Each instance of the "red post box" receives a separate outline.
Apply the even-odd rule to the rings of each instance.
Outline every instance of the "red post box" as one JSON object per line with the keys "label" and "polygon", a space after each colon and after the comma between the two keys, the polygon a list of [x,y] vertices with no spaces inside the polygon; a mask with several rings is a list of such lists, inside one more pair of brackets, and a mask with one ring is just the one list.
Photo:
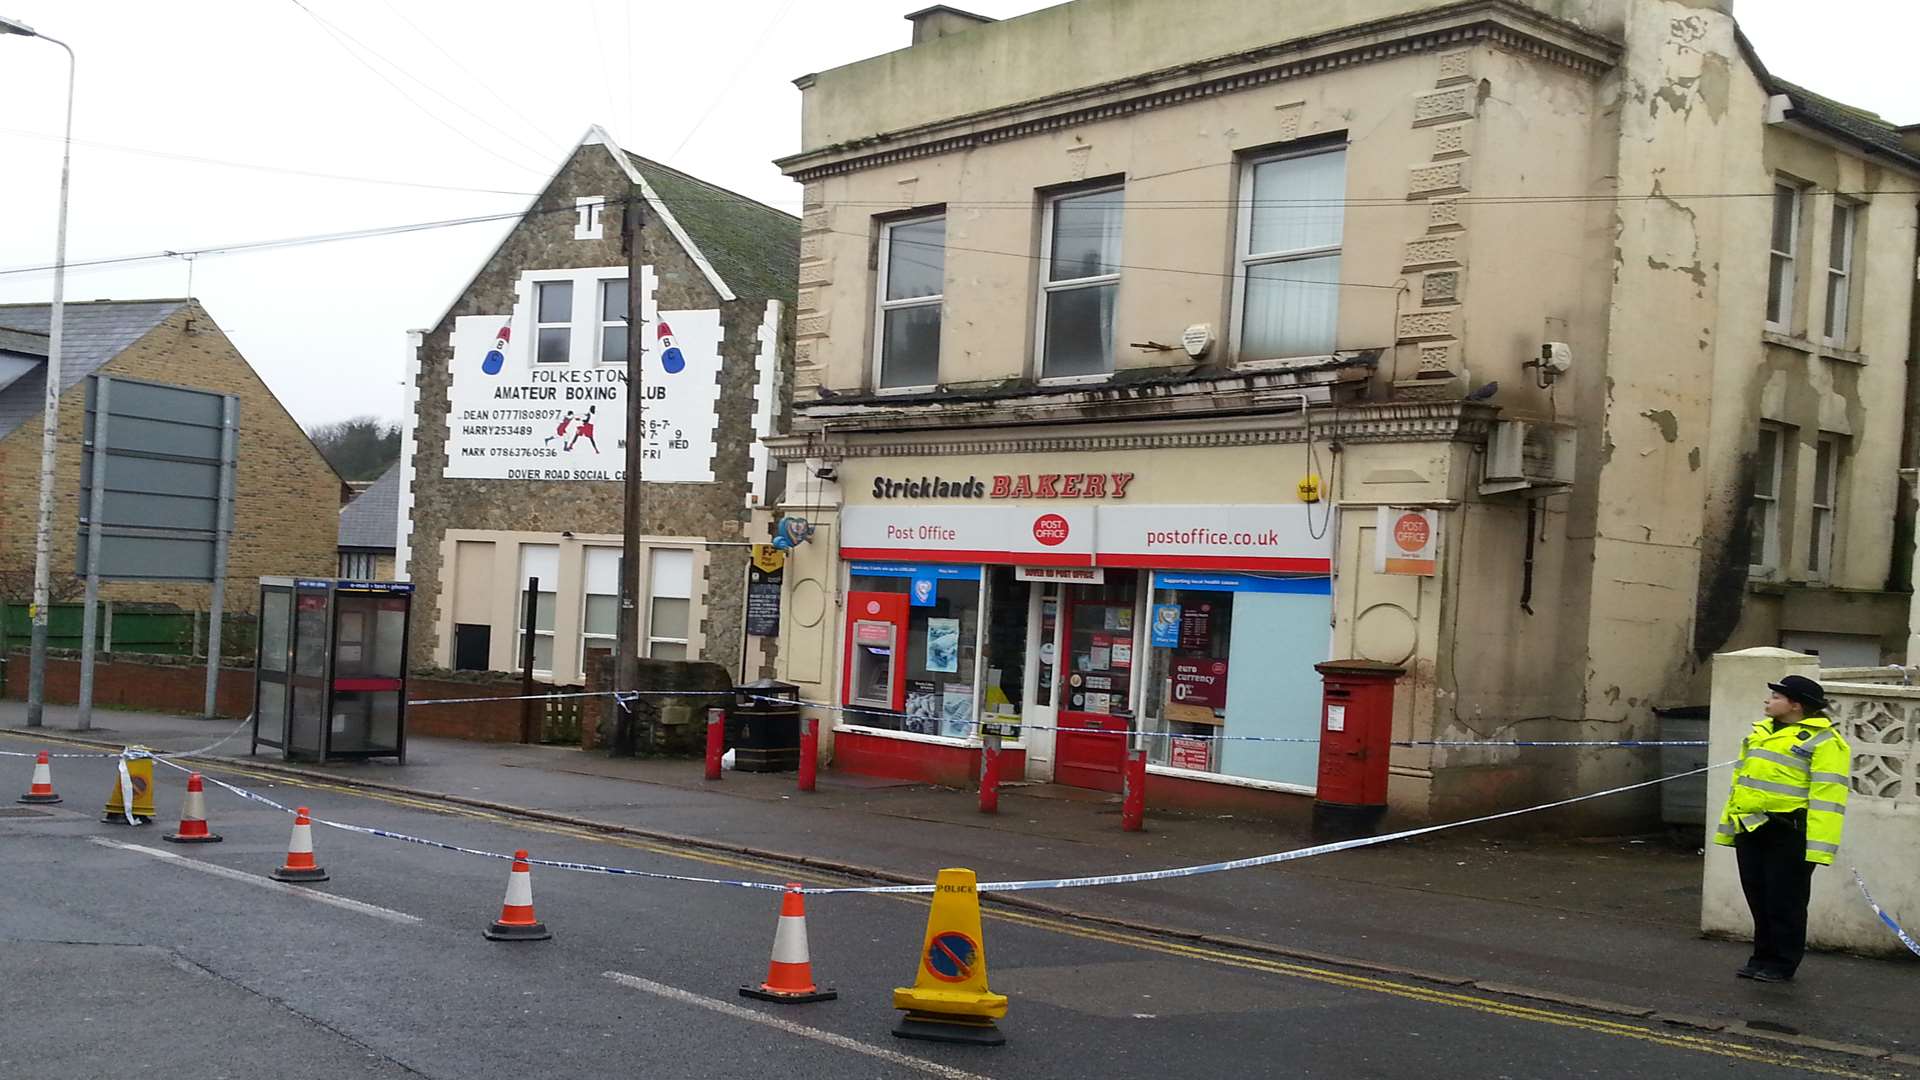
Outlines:
{"label": "red post box", "polygon": [[1405,672],[1401,666],[1364,660],[1338,660],[1314,665],[1323,677],[1317,792],[1312,823],[1314,838],[1325,841],[1373,835],[1385,811],[1392,727],[1394,684]]}

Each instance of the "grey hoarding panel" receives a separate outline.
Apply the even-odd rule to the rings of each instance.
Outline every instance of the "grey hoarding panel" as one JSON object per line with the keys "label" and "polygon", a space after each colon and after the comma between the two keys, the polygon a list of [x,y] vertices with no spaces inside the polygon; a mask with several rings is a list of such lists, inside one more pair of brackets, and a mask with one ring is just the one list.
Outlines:
{"label": "grey hoarding panel", "polygon": [[138,535],[108,530],[102,534],[100,575],[104,578],[187,580],[207,581],[212,578],[215,562],[215,543],[211,537]]}
{"label": "grey hoarding panel", "polygon": [[221,426],[224,395],[217,392],[156,384],[115,378],[111,400],[111,413],[115,418],[128,417],[162,420],[211,428],[217,433]]}

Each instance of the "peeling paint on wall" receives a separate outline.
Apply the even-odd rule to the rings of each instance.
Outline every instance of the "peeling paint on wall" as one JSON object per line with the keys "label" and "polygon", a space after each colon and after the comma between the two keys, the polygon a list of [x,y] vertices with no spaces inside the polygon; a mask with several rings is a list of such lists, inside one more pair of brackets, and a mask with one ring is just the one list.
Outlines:
{"label": "peeling paint on wall", "polygon": [[1677,442],[1678,430],[1678,422],[1675,415],[1671,410],[1644,410],[1640,415],[1653,422],[1659,429],[1665,441],[1669,443]]}

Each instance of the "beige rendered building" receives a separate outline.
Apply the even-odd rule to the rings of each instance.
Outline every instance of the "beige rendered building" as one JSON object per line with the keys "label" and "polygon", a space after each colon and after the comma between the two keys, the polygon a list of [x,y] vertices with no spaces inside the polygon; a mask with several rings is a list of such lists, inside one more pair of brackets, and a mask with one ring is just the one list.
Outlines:
{"label": "beige rendered building", "polygon": [[[1314,792],[1323,660],[1358,658],[1401,665],[1390,731],[1398,741],[1655,738],[1661,711],[1705,703],[1705,658],[1752,643],[1819,649],[1830,664],[1897,659],[1904,646],[1906,556],[1893,543],[1912,319],[1920,145],[1897,128],[1774,79],[1743,40],[1726,2],[1079,0],[1000,23],[942,7],[914,14],[911,48],[803,78],[802,150],[779,164],[805,186],[792,434],[769,441],[789,470],[782,510],[815,526],[786,568],[779,670],[820,703],[835,767],[957,783],[977,774],[980,721],[1018,714],[1013,773],[1111,789],[1128,748],[1149,752],[1149,800],[1218,805]],[[1642,779],[1657,765],[1650,751],[1411,746],[1391,750],[1390,804],[1407,818],[1444,818]],[[1643,820],[1653,801],[1589,803],[1582,826]]]}

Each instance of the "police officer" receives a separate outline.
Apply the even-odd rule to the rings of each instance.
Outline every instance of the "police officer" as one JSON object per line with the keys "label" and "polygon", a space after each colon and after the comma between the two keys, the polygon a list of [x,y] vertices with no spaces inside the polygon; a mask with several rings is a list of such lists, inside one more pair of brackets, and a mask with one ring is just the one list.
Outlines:
{"label": "police officer", "polygon": [[1804,954],[1811,876],[1815,867],[1832,863],[1841,839],[1849,785],[1850,751],[1838,729],[1826,715],[1827,703],[1820,683],[1794,674],[1768,686],[1772,692],[1764,706],[1766,716],[1744,740],[1731,791],[1714,842],[1735,848],[1742,887],[1754,921],[1754,948],[1750,961],[1735,974],[1765,982],[1784,982],[1792,978]]}

